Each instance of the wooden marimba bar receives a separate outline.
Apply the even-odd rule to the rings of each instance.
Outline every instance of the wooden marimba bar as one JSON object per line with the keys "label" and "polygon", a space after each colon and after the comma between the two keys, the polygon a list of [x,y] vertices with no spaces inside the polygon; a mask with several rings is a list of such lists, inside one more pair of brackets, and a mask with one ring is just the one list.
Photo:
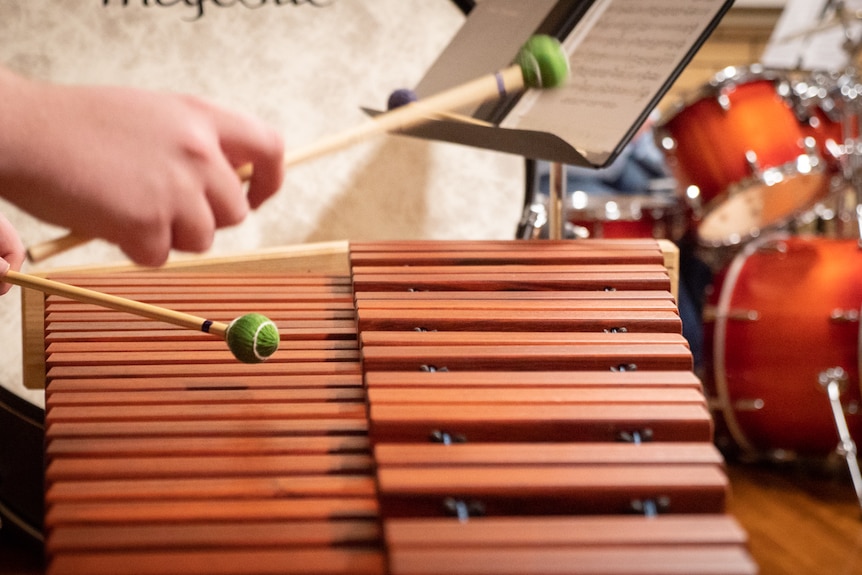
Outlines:
{"label": "wooden marimba bar", "polygon": [[219,341],[168,326],[51,297],[46,298],[47,547],[50,574],[191,573],[203,574],[350,573],[435,574],[504,573],[755,573],[742,529],[724,512],[729,488],[720,455],[712,445],[712,426],[657,244],[649,239],[569,242],[415,242],[351,244],[349,276],[286,275],[130,274],[62,277],[67,281],[224,321],[250,310],[267,314],[281,327],[282,347],[265,365],[238,364]]}

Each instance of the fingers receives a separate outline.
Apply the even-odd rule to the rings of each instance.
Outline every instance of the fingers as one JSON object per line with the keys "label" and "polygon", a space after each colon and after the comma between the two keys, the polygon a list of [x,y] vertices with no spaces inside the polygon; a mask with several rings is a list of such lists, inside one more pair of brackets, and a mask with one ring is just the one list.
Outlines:
{"label": "fingers", "polygon": [[[124,238],[120,246],[129,258],[141,265],[160,266],[165,262],[171,249],[195,252],[205,251],[212,245],[215,229],[238,224],[246,218],[249,212],[275,193],[282,186],[284,145],[280,135],[258,120],[219,107],[189,95],[185,98],[198,112],[203,111],[214,137],[208,144],[202,144],[188,170],[173,181],[175,203],[169,210],[169,221],[152,222],[140,226],[138,237]],[[237,173],[238,167],[253,165],[252,174],[246,185]]]}
{"label": "fingers", "polygon": [[225,159],[220,162],[180,174],[164,184],[173,193],[164,205],[156,205],[140,210],[135,214],[127,214],[122,228],[113,230],[110,236],[130,259],[140,265],[155,267],[163,265],[172,249],[189,252],[204,252],[212,246],[216,228],[238,224],[248,215],[249,205],[242,182]]}
{"label": "fingers", "polygon": [[[91,221],[76,227],[98,230],[95,235],[116,243],[131,260],[140,265],[157,266],[164,264],[171,250],[201,252],[211,248],[216,229],[236,225],[246,218],[250,210],[257,207],[282,186],[284,146],[281,136],[259,120],[218,106],[194,96],[171,95],[164,105],[150,111],[154,114],[166,109],[171,110],[168,121],[141,127],[139,123],[133,127],[149,135],[152,149],[160,152],[150,157],[150,164],[133,174],[119,173],[120,183],[109,184],[129,190],[127,204],[119,203],[113,195],[103,195],[112,201],[97,201],[94,207],[103,208],[106,217],[93,226]],[[237,173],[237,169],[248,164],[254,167],[247,186]]]}
{"label": "fingers", "polygon": [[234,167],[228,162],[227,158],[220,158],[218,162],[208,171],[207,180],[204,184],[205,190],[205,196],[212,214],[215,226],[219,228],[236,225],[246,218],[250,209],[250,205],[244,184]]}
{"label": "fingers", "polygon": [[[0,282],[2,282],[2,277],[11,269],[11,264],[4,259],[0,258]],[[4,295],[9,292],[13,285],[8,283],[3,282],[4,283],[0,283],[0,295]]]}
{"label": "fingers", "polygon": [[172,245],[172,232],[169,226],[160,225],[148,227],[145,231],[136,233],[132,230],[128,230],[120,236],[116,243],[126,256],[135,263],[142,266],[157,267],[161,266],[167,261]]}
{"label": "fingers", "polygon": [[221,148],[225,156],[234,168],[250,163],[254,166],[247,193],[249,207],[253,209],[258,207],[281,187],[284,177],[283,159],[284,155],[284,143],[280,134],[260,121],[233,111],[216,108],[203,102],[208,108],[219,135]]}

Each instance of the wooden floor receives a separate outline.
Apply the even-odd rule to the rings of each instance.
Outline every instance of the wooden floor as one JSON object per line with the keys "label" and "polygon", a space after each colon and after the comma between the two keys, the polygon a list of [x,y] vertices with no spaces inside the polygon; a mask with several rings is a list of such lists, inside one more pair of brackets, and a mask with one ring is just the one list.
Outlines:
{"label": "wooden floor", "polygon": [[813,464],[809,462],[784,462],[765,464],[751,464],[733,463],[728,466],[732,489],[730,510],[745,528],[749,535],[751,553],[759,565],[761,575],[862,575],[862,513],[846,468],[842,462]]}
{"label": "wooden floor", "polygon": [[[731,510],[749,533],[751,552],[760,567],[760,575],[849,575],[862,574],[862,514],[846,469],[839,463],[832,465],[815,465],[798,463],[746,464],[736,462],[727,465],[732,487]],[[38,559],[30,552],[24,552],[20,546],[0,539],[0,575],[36,575],[42,573]]]}

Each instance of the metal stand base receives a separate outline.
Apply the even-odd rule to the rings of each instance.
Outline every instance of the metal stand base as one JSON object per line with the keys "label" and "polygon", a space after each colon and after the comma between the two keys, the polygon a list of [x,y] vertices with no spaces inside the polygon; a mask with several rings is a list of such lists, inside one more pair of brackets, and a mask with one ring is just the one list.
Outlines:
{"label": "metal stand base", "polygon": [[844,369],[840,367],[834,367],[819,373],[819,383],[825,389],[830,402],[840,441],[836,449],[837,453],[845,458],[851,477],[859,504],[862,510],[862,475],[857,457],[857,447],[850,434],[840,399],[842,388],[846,385],[847,375]]}

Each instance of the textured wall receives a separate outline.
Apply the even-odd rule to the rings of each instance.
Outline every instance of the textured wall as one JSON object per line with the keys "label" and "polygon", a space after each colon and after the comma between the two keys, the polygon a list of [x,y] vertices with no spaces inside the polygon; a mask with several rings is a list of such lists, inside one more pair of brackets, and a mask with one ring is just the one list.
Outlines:
{"label": "textured wall", "polygon": [[[62,83],[120,84],[194,93],[260,116],[281,130],[290,149],[367,120],[359,107],[383,107],[392,89],[414,86],[465,19],[450,0],[126,0],[3,0],[0,4],[0,61],[22,73]],[[447,144],[425,142],[400,137],[384,137],[290,170],[282,192],[240,226],[218,233],[214,252],[225,253],[289,244],[346,239],[457,238],[483,239],[512,238],[523,202],[523,163],[519,158]],[[0,300],[0,383],[18,391],[20,376],[19,296],[17,289]],[[59,257],[39,267],[123,261],[120,252],[95,242]],[[0,208],[18,227],[27,245],[63,234],[0,202]],[[38,404],[41,394],[26,394]]]}

